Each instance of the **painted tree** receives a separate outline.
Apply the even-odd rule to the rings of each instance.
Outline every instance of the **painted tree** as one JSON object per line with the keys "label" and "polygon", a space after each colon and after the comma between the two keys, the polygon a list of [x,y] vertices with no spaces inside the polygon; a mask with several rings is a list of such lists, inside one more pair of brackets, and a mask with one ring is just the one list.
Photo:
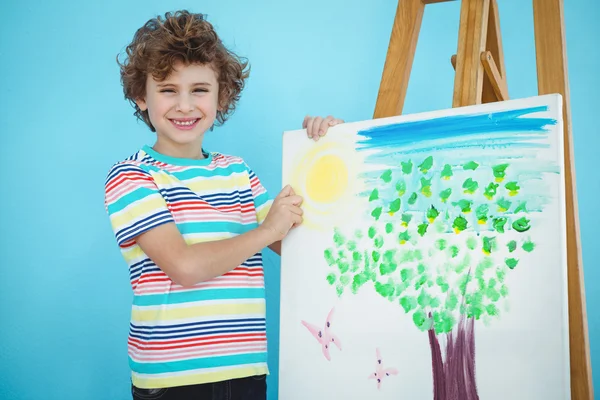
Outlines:
{"label": "painted tree", "polygon": [[516,172],[512,174],[510,164],[471,161],[457,165],[436,163],[432,155],[417,160],[405,159],[398,167],[385,170],[368,183],[369,227],[361,230],[335,228],[331,245],[323,253],[329,268],[326,279],[339,295],[352,294],[371,286],[385,300],[397,303],[402,313],[410,315],[416,328],[428,334],[431,351],[435,400],[458,399],[478,399],[475,375],[474,323],[478,320],[488,323],[501,314],[503,308],[501,302],[510,294],[505,279],[512,270],[521,267],[519,258],[536,247],[529,237],[532,213],[542,210],[537,203],[530,210],[527,200],[533,198],[530,193],[524,194]]}

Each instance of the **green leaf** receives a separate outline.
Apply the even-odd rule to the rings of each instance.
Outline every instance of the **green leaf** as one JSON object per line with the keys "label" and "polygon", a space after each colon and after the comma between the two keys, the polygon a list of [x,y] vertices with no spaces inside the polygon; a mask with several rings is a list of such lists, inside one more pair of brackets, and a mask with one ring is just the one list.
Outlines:
{"label": "green leaf", "polygon": [[497,316],[499,313],[499,311],[497,307],[493,304],[488,304],[486,307],[486,311],[488,315],[493,316]]}
{"label": "green leaf", "polygon": [[324,256],[325,260],[329,266],[331,266],[335,263],[335,259],[333,255],[333,249],[329,248],[325,250],[324,251]]}
{"label": "green leaf", "polygon": [[453,223],[452,226],[454,229],[456,233],[462,232],[462,231],[466,230],[468,225],[468,221],[462,216],[458,216],[460,217],[455,218]]}
{"label": "green leaf", "polygon": [[379,193],[377,188],[376,188],[374,189],[373,189],[370,195],[369,200],[369,201],[373,201],[379,198]]}
{"label": "green leaf", "polygon": [[428,156],[418,167],[422,173],[427,173],[429,170],[433,165],[433,158],[432,156]]}
{"label": "green leaf", "polygon": [[380,258],[380,256],[381,256],[379,252],[374,250],[373,252],[372,250],[372,254],[371,256],[374,262],[378,262]]}
{"label": "green leaf", "polygon": [[382,263],[379,268],[381,276],[386,275],[396,271],[397,267],[397,264],[393,262],[388,262],[390,263]]}
{"label": "green leaf", "polygon": [[452,192],[452,188],[448,188],[440,192],[440,198],[443,203],[445,203],[448,199],[450,196]]}
{"label": "green leaf", "polygon": [[482,248],[484,253],[488,255],[492,253],[495,238],[493,237],[483,237],[482,240],[483,240],[483,244]]}
{"label": "green leaf", "polygon": [[374,217],[377,221],[380,217],[382,212],[382,208],[381,206],[376,208],[372,211],[371,216]]}
{"label": "green leaf", "polygon": [[347,286],[350,283],[351,279],[349,275],[342,275],[340,278],[340,282],[343,286]]}
{"label": "green leaf", "polygon": [[476,170],[479,165],[479,164],[473,161],[470,161],[463,165],[463,169],[466,170]]}
{"label": "green leaf", "polygon": [[398,237],[399,241],[401,244],[405,244],[406,242],[410,241],[410,237],[411,238],[409,233],[407,229],[406,231],[400,233]]}
{"label": "green leaf", "polygon": [[426,307],[430,305],[432,300],[432,298],[426,291],[422,289],[417,299],[418,304],[422,307]]}
{"label": "green leaf", "polygon": [[418,310],[413,313],[413,322],[417,328],[418,328],[422,331],[427,331],[430,327],[430,323],[428,318],[423,310]]}
{"label": "green leaf", "polygon": [[443,180],[449,180],[451,176],[453,176],[452,168],[449,164],[445,164],[440,174]]}
{"label": "green leaf", "polygon": [[403,181],[398,181],[396,184],[396,188],[399,197],[403,196],[406,192],[406,183]]}
{"label": "green leaf", "polygon": [[508,182],[505,186],[506,189],[509,190],[509,195],[512,196],[517,195],[520,188],[517,183],[518,182],[512,181],[512,182]]}
{"label": "green leaf", "polygon": [[455,322],[454,316],[447,310],[443,310],[439,311],[435,311],[433,314],[433,321],[434,329],[436,334],[449,333],[451,332],[454,326]]}
{"label": "green leaf", "polygon": [[518,262],[518,259],[512,258],[507,258],[505,261],[505,262],[508,267],[508,268],[513,269],[517,266]]}
{"label": "green leaf", "polygon": [[463,213],[467,213],[471,212],[471,207],[473,203],[474,202],[469,200],[463,199],[462,199],[457,202],[451,203],[455,206],[458,206],[461,210]]}
{"label": "green leaf", "polygon": [[343,245],[345,243],[346,239],[337,229],[334,231],[334,235],[333,239],[336,246],[339,247]]}
{"label": "green leaf", "polygon": [[535,244],[532,242],[528,240],[529,241],[524,242],[522,246],[522,249],[527,252],[532,252],[534,249],[535,248]]}
{"label": "green leaf", "polygon": [[477,246],[477,240],[473,237],[469,237],[466,241],[466,243],[467,247],[471,250],[474,250]]}
{"label": "green leaf", "polygon": [[401,164],[402,172],[405,174],[411,174],[412,170],[413,164],[411,160],[410,160],[406,162],[401,162]]}
{"label": "green leaf", "polygon": [[432,193],[431,190],[431,182],[432,178],[428,179],[424,178],[420,178],[421,186],[420,192],[426,197],[431,197]]}
{"label": "green leaf", "polygon": [[336,282],[336,278],[335,274],[331,273],[327,275],[327,280],[330,285],[332,285]]}
{"label": "green leaf", "polygon": [[459,253],[459,248],[457,246],[453,245],[449,247],[449,250],[451,258],[456,258]]}
{"label": "green leaf", "polygon": [[427,213],[427,218],[428,218],[430,223],[434,223],[433,222],[439,215],[439,213],[437,209],[432,205],[428,210]]}
{"label": "green leaf", "polygon": [[373,239],[375,236],[377,232],[376,228],[373,226],[371,226],[368,230],[368,235],[370,239]]}
{"label": "green leaf", "polygon": [[497,182],[501,182],[504,179],[505,175],[505,171],[509,164],[500,164],[492,167],[493,173],[495,177]]}
{"label": "green leaf", "polygon": [[419,225],[418,226],[417,230],[418,234],[422,237],[425,234],[429,225],[427,223],[423,223]]}
{"label": "green leaf", "polygon": [[504,227],[508,219],[505,217],[498,217],[493,219],[493,225],[495,230],[500,233],[504,233],[505,232]]}
{"label": "green leaf", "polygon": [[391,223],[386,223],[385,229],[386,233],[390,234],[393,230],[393,224]]}
{"label": "green leaf", "polygon": [[390,203],[388,212],[390,215],[394,215],[397,211],[399,211],[401,204],[401,200],[400,198],[396,198],[395,200]]}
{"label": "green leaf", "polygon": [[463,183],[462,188],[463,186],[464,192],[465,193],[470,194],[474,194],[475,192],[478,188],[478,182],[475,181],[471,178],[467,178]]}
{"label": "green leaf", "polygon": [[459,301],[458,297],[454,291],[451,291],[448,295],[445,302],[445,306],[449,311],[453,311],[457,306]]}
{"label": "green leaf", "polygon": [[440,251],[444,250],[447,246],[447,242],[445,239],[441,238],[437,240],[434,243],[435,248]]}
{"label": "green leaf", "polygon": [[486,204],[480,204],[476,209],[476,215],[480,224],[483,224],[487,221],[488,217],[487,215],[489,211],[489,206]]}
{"label": "green leaf", "polygon": [[498,212],[506,212],[510,207],[511,206],[511,202],[503,198],[502,198],[497,201],[498,208]]}
{"label": "green leaf", "polygon": [[484,190],[484,196],[490,200],[495,196],[497,192],[497,188],[499,187],[499,184],[491,183],[489,183],[487,187]]}
{"label": "green leaf", "polygon": [[408,200],[408,204],[410,205],[414,205],[416,202],[418,196],[416,192],[413,192],[409,198]]}
{"label": "green leaf", "polygon": [[526,217],[522,217],[517,220],[513,222],[512,226],[516,231],[520,232],[524,232],[530,229],[530,223],[529,225],[530,219],[529,221]]}
{"label": "green leaf", "polygon": [[395,289],[394,285],[390,283],[382,284],[384,283],[376,282],[375,285],[375,289],[378,294],[385,298],[388,298],[394,295]]}
{"label": "green leaf", "polygon": [[443,294],[449,290],[449,285],[445,278],[441,276],[438,276],[436,280],[436,283],[440,288]]}
{"label": "green leaf", "polygon": [[405,268],[400,271],[400,275],[403,283],[411,280],[413,279],[415,275],[414,270],[407,268]]}
{"label": "green leaf", "polygon": [[516,214],[520,212],[524,212],[526,213],[528,212],[526,204],[526,201],[521,201],[517,207],[515,208],[514,213]]}
{"label": "green leaf", "polygon": [[391,169],[389,169],[387,170],[381,174],[380,178],[386,183],[392,182],[391,181],[392,177],[392,173]]}
{"label": "green leaf", "polygon": [[405,296],[399,299],[399,301],[405,312],[406,313],[407,313],[411,311],[417,307],[417,300],[412,296]]}
{"label": "green leaf", "polygon": [[404,213],[401,218],[403,227],[404,226],[407,227],[410,222],[412,218],[412,215],[410,214]]}
{"label": "green leaf", "polygon": [[360,273],[355,275],[354,276],[352,283],[352,289],[353,293],[357,293],[358,289],[364,284],[369,281],[369,277],[367,273],[363,272]]}
{"label": "green leaf", "polygon": [[509,250],[509,252],[513,252],[516,249],[517,245],[516,241],[512,240],[506,244]]}

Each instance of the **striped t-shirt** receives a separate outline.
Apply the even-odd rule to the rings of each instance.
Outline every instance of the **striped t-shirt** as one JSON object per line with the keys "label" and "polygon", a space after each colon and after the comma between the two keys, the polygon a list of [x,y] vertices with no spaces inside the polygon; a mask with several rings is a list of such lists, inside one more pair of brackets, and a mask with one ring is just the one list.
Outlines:
{"label": "striped t-shirt", "polygon": [[204,160],[182,159],[165,156],[146,146],[139,151],[110,169],[105,184],[105,204],[116,239],[128,267],[133,296],[128,343],[128,351],[133,384],[141,388],[156,388],[212,382],[267,373],[266,316],[263,263],[260,251],[230,272],[187,289],[175,283],[138,247],[135,238],[140,234],[164,223],[174,222],[188,244],[230,238],[256,228],[264,220],[271,202],[266,191],[255,174],[241,158],[210,152]]}

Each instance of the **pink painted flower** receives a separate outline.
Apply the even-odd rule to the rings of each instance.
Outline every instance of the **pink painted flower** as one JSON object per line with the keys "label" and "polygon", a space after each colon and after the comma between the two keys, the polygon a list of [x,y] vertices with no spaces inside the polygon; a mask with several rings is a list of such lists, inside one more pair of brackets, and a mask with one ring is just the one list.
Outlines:
{"label": "pink painted flower", "polygon": [[324,329],[320,331],[319,327],[307,322],[303,320],[302,323],[322,346],[322,351],[326,359],[329,361],[331,360],[329,349],[332,342],[334,344],[341,350],[341,343],[337,337],[330,331],[332,317],[334,308],[332,308],[327,317]]}
{"label": "pink painted flower", "polygon": [[377,379],[377,388],[380,389],[382,381],[385,377],[392,375],[398,375],[398,370],[394,368],[383,368],[381,353],[379,348],[376,348],[376,354],[377,358],[376,371],[369,376],[369,379]]}

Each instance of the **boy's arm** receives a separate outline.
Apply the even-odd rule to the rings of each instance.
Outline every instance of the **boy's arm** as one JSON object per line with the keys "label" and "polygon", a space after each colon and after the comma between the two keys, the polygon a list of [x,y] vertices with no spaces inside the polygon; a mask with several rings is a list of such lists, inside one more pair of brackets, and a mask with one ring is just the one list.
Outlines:
{"label": "boy's arm", "polygon": [[295,195],[292,189],[287,185],[275,199],[264,222],[257,228],[244,234],[229,239],[188,245],[174,223],[162,224],[138,236],[136,241],[145,254],[175,282],[183,286],[192,286],[198,283],[222,275],[240,265],[246,260],[266,247],[276,244],[294,227],[302,223],[302,211],[299,206],[301,202],[301,197]]}

